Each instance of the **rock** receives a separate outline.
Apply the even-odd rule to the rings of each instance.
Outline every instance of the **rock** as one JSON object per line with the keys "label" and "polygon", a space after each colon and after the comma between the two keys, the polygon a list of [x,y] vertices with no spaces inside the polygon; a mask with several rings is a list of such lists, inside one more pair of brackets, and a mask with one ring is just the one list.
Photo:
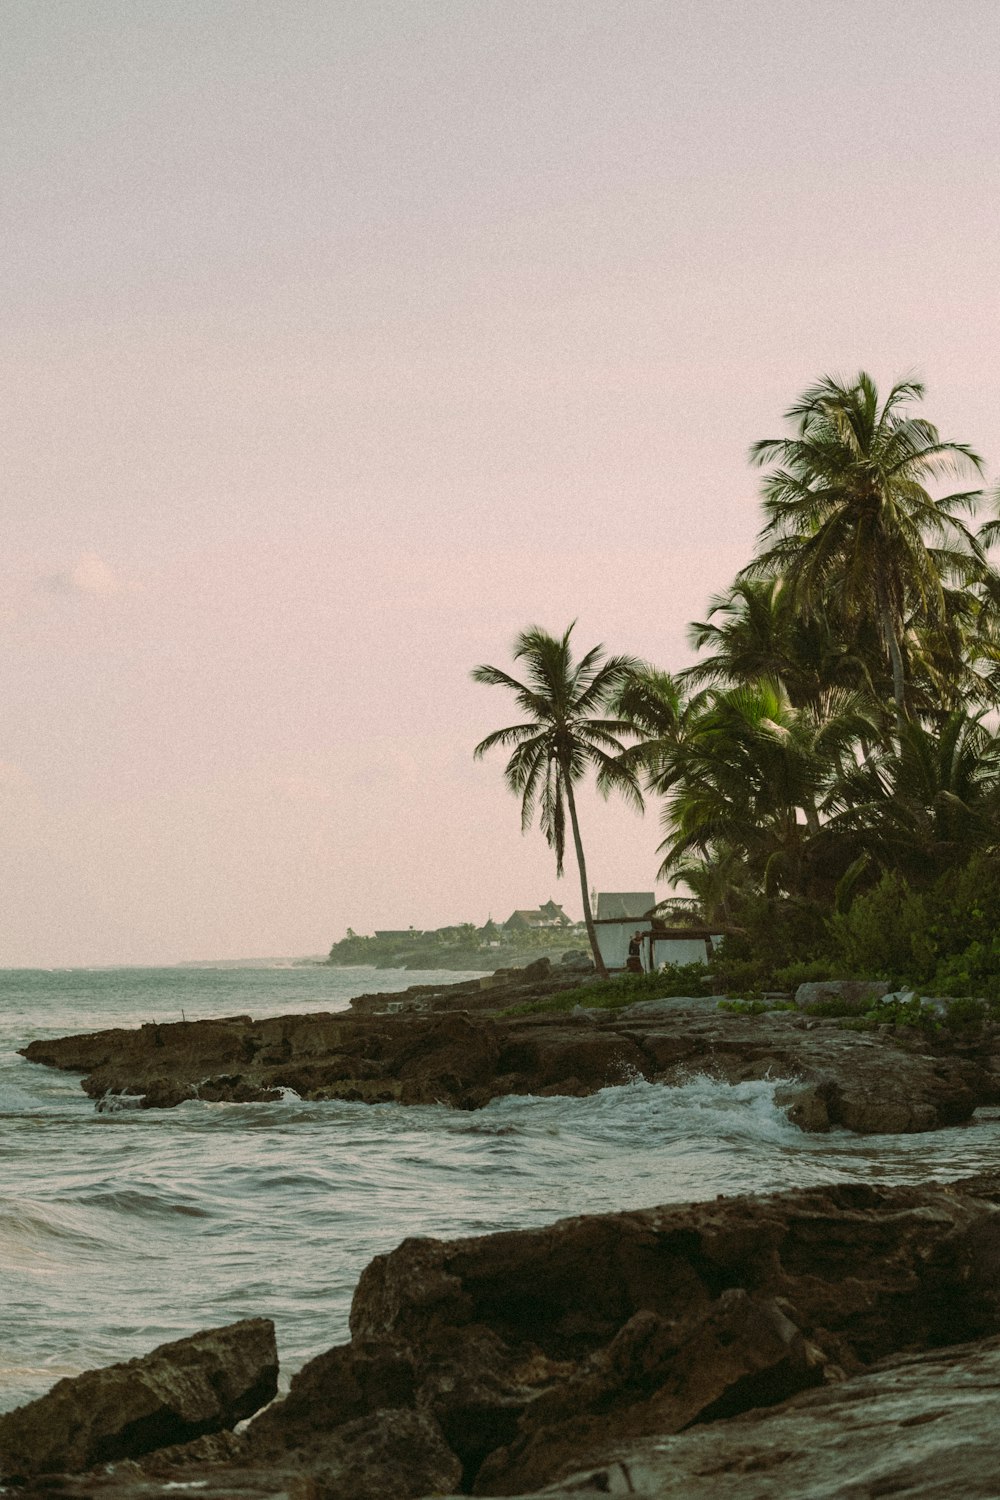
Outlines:
{"label": "rock", "polygon": [[811,1500],[866,1500],[875,1496],[905,1495],[908,1500],[996,1500],[996,1393],[1000,1386],[1000,1341],[994,1340],[893,1358],[848,1381],[798,1396],[776,1411],[755,1411],[732,1421],[693,1428],[681,1434],[621,1445],[612,1461],[575,1472],[546,1493],[546,1500],[577,1500],[583,1495],[631,1496],[635,1500],[773,1500],[777,1497],[807,1497]]}
{"label": "rock", "polygon": [[[508,1496],[562,1483],[562,1492],[691,1497],[841,1496],[908,1493],[940,1497],[995,1496],[995,1409],[1000,1370],[1000,1174],[943,1185],[880,1187],[849,1184],[571,1219],[540,1229],[453,1240],[411,1239],[371,1263],[360,1279],[351,1311],[352,1342],[317,1357],[296,1376],[288,1397],[260,1414],[240,1437],[211,1438],[97,1475],[51,1481],[65,1495],[169,1498],[182,1487],[212,1500],[371,1500],[451,1491]],[[941,1352],[948,1340],[980,1341],[978,1348]],[[975,1464],[988,1476],[968,1485]]]}
{"label": "rock", "polygon": [[429,1493],[440,1494],[458,1485],[462,1466],[447,1444],[432,1417],[426,1412],[394,1408],[375,1412],[344,1425],[329,1437],[321,1462],[289,1484],[289,1500],[401,1500],[414,1500]]}
{"label": "rock", "polygon": [[276,1393],[278,1364],[273,1323],[266,1319],[252,1319],[160,1346],[144,1357],[59,1381],[46,1395],[0,1418],[0,1477],[17,1480],[44,1473],[80,1471],[108,1461],[136,1455],[228,1428],[258,1411]]}
{"label": "rock", "polygon": [[799,1010],[811,1013],[846,1015],[860,1014],[870,1009],[873,1003],[889,993],[889,985],[884,982],[856,980],[828,980],[800,984],[795,994],[795,1003]]}
{"label": "rock", "polygon": [[264,1410],[248,1428],[248,1448],[259,1461],[273,1460],[292,1451],[315,1454],[324,1448],[330,1433],[346,1422],[352,1422],[372,1411],[415,1406],[417,1380],[414,1355],[409,1346],[391,1338],[374,1341],[358,1339],[350,1345],[337,1346],[313,1359],[293,1377],[287,1397]]}
{"label": "rock", "polygon": [[822,1382],[824,1361],[809,1345],[775,1299],[754,1300],[741,1288],[727,1289],[693,1325],[679,1328],[648,1310],[639,1310],[605,1348],[585,1362],[580,1372],[525,1408],[516,1442],[493,1450],[477,1473],[474,1492],[480,1495],[507,1495],[546,1483],[555,1471],[572,1468],[582,1452],[610,1451],[630,1432],[676,1433],[697,1420],[708,1420],[753,1406],[773,1405],[794,1392]]}
{"label": "rock", "polygon": [[148,1107],[167,1107],[194,1098],[238,1102],[275,1100],[288,1088],[304,1099],[441,1104],[477,1109],[495,1098],[516,1094],[582,1095],[641,1079],[674,1085],[700,1072],[731,1083],[768,1078],[796,1086],[781,1095],[792,1119],[806,1130],[840,1126],[867,1133],[924,1131],[967,1120],[978,1105],[1000,1101],[993,1030],[959,1056],[921,1036],[852,1032],[828,1020],[779,1011],[753,1016],[723,1013],[708,999],[695,1001],[663,1000],[617,1012],[588,1007],[584,1014],[495,1015],[456,1010],[388,1015],[325,1014],[175,1023],[34,1042],[22,1051],[30,1061],[84,1073],[83,1088],[99,1103],[129,1097]]}
{"label": "rock", "polygon": [[823,1087],[804,1083],[790,1083],[777,1086],[774,1095],[775,1104],[784,1110],[789,1120],[805,1132],[812,1133],[822,1133],[830,1130],[830,1115]]}
{"label": "rock", "polygon": [[[431,1398],[446,1436],[455,1413],[474,1391],[480,1447],[466,1443],[465,1483],[481,1494],[513,1494],[552,1482],[584,1461],[599,1462],[625,1437],[667,1433],[783,1399],[798,1389],[843,1375],[891,1352],[1000,1330],[1000,1259],[996,1252],[1000,1177],[959,1186],[885,1190],[851,1185],[563,1221],[548,1228],[456,1241],[411,1240],[370,1264],[359,1282],[350,1318],[354,1341],[393,1338],[417,1351],[417,1403]],[[459,1358],[450,1409],[433,1377],[448,1352],[464,1346],[480,1354]],[[493,1449],[481,1451],[486,1434],[492,1434]]]}

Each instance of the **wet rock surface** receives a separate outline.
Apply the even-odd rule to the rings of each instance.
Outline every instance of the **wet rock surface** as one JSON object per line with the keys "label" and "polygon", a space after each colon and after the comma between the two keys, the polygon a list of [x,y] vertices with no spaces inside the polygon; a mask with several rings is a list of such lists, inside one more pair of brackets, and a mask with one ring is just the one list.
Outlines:
{"label": "wet rock surface", "polygon": [[147,1108],[167,1108],[191,1099],[238,1102],[274,1101],[288,1088],[304,1099],[449,1105],[472,1110],[508,1094],[586,1094],[640,1078],[672,1085],[701,1072],[733,1083],[764,1078],[795,1080],[779,1097],[792,1120],[808,1131],[840,1126],[862,1133],[915,1132],[967,1121],[978,1105],[1000,1102],[1000,1076],[988,1042],[976,1056],[924,1051],[891,1035],[844,1030],[836,1022],[787,1011],[756,1016],[721,1013],[711,1001],[666,1001],[614,1011],[590,1010],[517,1016],[452,1009],[387,1014],[317,1013],[254,1020],[248,1016],[202,1021],[158,1023],[31,1043],[22,1053],[30,1061],[83,1074],[83,1088],[96,1100],[130,1095]]}
{"label": "wet rock surface", "polygon": [[919,1355],[891,1358],[868,1374],[796,1397],[775,1411],[756,1411],[729,1422],[693,1428],[682,1434],[624,1446],[611,1462],[577,1472],[545,1492],[549,1500],[590,1495],[631,1496],[646,1500],[870,1500],[884,1496],[906,1496],[910,1500],[995,1500],[998,1494],[996,1421],[1000,1390],[1000,1342],[996,1339]]}
{"label": "wet rock surface", "polygon": [[373,1261],[359,1280],[351,1313],[351,1342],[320,1355],[294,1377],[289,1395],[258,1415],[241,1435],[222,1434],[56,1484],[30,1480],[25,1493],[172,1495],[181,1486],[215,1500],[243,1494],[291,1500],[343,1500],[391,1495],[407,1500],[430,1494],[532,1495],[553,1484],[557,1493],[723,1496],[995,1495],[995,1417],[1000,1386],[1000,1173],[948,1185],[886,1188],[846,1185],[570,1219],[543,1229],[452,1240],[412,1239]]}
{"label": "wet rock surface", "polygon": [[77,1471],[230,1428],[259,1410],[276,1394],[278,1362],[273,1323],[266,1319],[252,1319],[163,1345],[144,1357],[60,1381],[45,1396],[0,1417],[0,1479],[21,1480],[40,1474]]}

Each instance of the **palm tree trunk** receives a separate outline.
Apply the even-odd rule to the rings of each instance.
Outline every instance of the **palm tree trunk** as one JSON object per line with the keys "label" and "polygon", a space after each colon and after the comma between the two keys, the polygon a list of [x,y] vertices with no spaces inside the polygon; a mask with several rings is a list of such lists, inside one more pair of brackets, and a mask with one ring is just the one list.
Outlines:
{"label": "palm tree trunk", "polygon": [[819,815],[814,800],[807,797],[802,804],[806,825],[810,835],[815,836],[819,834],[821,830]]}
{"label": "palm tree trunk", "polygon": [[603,979],[608,979],[609,975],[601,954],[590,904],[586,867],[571,778],[565,773],[566,794],[581,885],[584,919],[594,959],[596,973]]}
{"label": "palm tree trunk", "polygon": [[893,681],[893,695],[896,711],[896,728],[897,736],[901,735],[908,717],[905,692],[905,672],[902,652],[884,587],[879,587],[878,600],[881,627],[888,647],[892,669]]}

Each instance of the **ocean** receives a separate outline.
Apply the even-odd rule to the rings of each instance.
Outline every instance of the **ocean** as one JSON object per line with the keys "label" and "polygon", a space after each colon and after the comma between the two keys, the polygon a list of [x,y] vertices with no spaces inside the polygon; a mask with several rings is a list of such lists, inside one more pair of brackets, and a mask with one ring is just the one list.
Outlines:
{"label": "ocean", "polygon": [[28,1064],[15,1050],[33,1039],[110,1027],[248,1013],[254,1016],[342,1009],[357,994],[472,976],[262,963],[142,969],[0,971],[0,1411],[40,1395],[62,1376],[142,1354],[163,1341],[250,1316],[269,1315],[277,1326],[283,1385],[307,1359],[347,1337],[350,1297],[360,1271],[372,1257],[411,1235],[456,1236],[538,1225],[569,1215],[839,1180],[900,1182],[955,1178],[995,1165],[1000,1144],[1000,1111],[983,1111],[966,1127],[909,1137],[806,1136],[774,1106],[775,1080],[730,1086],[697,1076],[675,1089],[636,1081],[584,1099],[508,1097],[472,1114],[436,1107],[302,1102],[248,1105],[189,1103],[170,1111],[94,1107],[75,1076]]}

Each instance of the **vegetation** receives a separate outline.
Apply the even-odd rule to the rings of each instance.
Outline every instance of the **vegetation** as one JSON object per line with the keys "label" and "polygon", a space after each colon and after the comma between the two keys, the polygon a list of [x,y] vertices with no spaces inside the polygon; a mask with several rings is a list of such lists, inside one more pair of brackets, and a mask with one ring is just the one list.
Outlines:
{"label": "vegetation", "polygon": [[487,971],[530,963],[543,956],[558,958],[566,952],[582,949],[583,936],[579,927],[548,927],[511,932],[490,921],[480,928],[469,922],[426,931],[411,930],[373,935],[358,935],[349,929],[347,935],[331,947],[328,962],[336,966],[370,965],[379,968],[478,970]]}
{"label": "vegetation", "polygon": [[[512,688],[531,722],[492,734],[476,749],[514,745],[506,773],[528,826],[536,807],[561,869],[566,808],[575,834],[591,931],[572,789],[591,765],[601,788],[659,800],[663,831],[660,877],[693,893],[704,922],[728,933],[712,965],[714,983],[734,994],[789,989],[806,977],[882,977],[936,995],[1000,1000],[1000,583],[988,553],[1000,532],[995,498],[974,487],[983,463],[968,444],[945,440],[915,408],[925,393],[918,381],[902,380],[884,398],[863,371],[852,382],[823,378],[788,409],[789,434],[755,443],[750,460],[762,469],[763,525],[756,554],[690,633],[700,659],[680,674],[592,652],[574,669],[568,643],[533,627],[514,646],[530,669],[526,685],[493,668],[477,668],[475,678]],[[980,511],[994,511],[976,530]]]}
{"label": "vegetation", "polygon": [[521,798],[522,830],[529,828],[537,812],[542,831],[555,854],[557,877],[563,874],[567,812],[578,866],[585,925],[598,974],[608,977],[594,927],[574,788],[593,767],[603,792],[614,786],[639,807],[642,800],[635,771],[625,759],[621,735],[630,732],[629,722],[604,711],[638,664],[623,655],[605,659],[602,646],[595,646],[574,664],[570,646],[572,623],[559,639],[534,626],[521,633],[514,644],[513,657],[525,663],[527,682],[520,682],[501,669],[487,665],[476,666],[472,674],[476,682],[510,689],[527,721],[495,731],[479,743],[474,752],[477,759],[495,747],[514,748],[504,771],[509,788]]}
{"label": "vegetation", "polygon": [[526,1002],[507,1008],[506,1015],[521,1015],[553,1011],[566,1012],[578,1007],[615,1010],[638,1002],[663,998],[694,997],[713,993],[713,978],[705,964],[695,963],[669,967],[659,972],[648,974],[631,974],[591,982],[535,1001]]}

